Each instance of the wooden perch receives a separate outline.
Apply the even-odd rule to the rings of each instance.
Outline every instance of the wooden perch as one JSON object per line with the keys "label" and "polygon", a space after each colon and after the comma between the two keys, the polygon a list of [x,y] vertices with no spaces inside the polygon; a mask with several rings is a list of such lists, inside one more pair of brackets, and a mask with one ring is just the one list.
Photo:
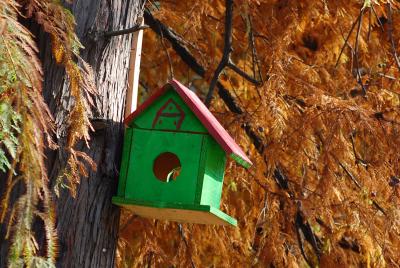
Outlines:
{"label": "wooden perch", "polygon": [[133,33],[135,32],[149,28],[149,26],[147,25],[136,25],[130,28],[119,30],[112,31],[106,32],[105,31],[104,36],[109,37],[116,36]]}

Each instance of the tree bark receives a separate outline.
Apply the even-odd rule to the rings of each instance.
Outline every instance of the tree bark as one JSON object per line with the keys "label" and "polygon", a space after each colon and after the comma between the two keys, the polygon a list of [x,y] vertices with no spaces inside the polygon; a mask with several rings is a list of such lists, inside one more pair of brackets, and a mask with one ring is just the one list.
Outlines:
{"label": "tree bark", "polygon": [[[83,143],[78,146],[80,150],[84,151],[96,162],[98,167],[96,171],[91,171],[88,178],[83,178],[77,190],[77,198],[72,198],[66,189],[61,192],[59,198],[55,198],[57,223],[57,230],[59,238],[59,256],[56,267],[114,267],[119,225],[119,208],[111,204],[111,198],[115,193],[117,184],[122,142],[125,95],[131,38],[132,34],[113,37],[105,37],[104,32],[132,27],[143,11],[143,0],[87,0],[83,1],[74,1],[70,4],[65,4],[75,15],[77,26],[76,31],[85,48],[81,52],[81,56],[93,67],[98,93],[95,103],[93,117],[105,123],[105,127],[91,134],[90,148],[86,148]],[[40,31],[36,35],[45,76],[43,94],[54,116],[58,128],[57,141],[60,146],[64,143],[66,115],[70,105],[68,95],[68,83],[63,69],[56,65],[51,55],[49,36]],[[53,184],[59,173],[62,161],[64,161],[62,153],[58,151],[48,153],[47,161],[50,178]],[[0,243],[0,267],[6,267],[7,250],[8,244],[6,240]]]}

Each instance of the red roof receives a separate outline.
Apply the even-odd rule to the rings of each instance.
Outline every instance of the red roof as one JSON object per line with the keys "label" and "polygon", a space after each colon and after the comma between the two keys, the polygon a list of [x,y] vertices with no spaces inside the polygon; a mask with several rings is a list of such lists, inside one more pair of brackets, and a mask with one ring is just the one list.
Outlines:
{"label": "red roof", "polygon": [[[207,129],[209,133],[218,143],[230,157],[243,166],[247,168],[251,166],[252,163],[241,149],[214,116],[197,96],[196,94],[173,78],[168,84],[172,86],[182,99]],[[153,103],[153,102],[167,91],[169,87],[165,85],[154,94],[141,105],[123,121],[127,125]]]}

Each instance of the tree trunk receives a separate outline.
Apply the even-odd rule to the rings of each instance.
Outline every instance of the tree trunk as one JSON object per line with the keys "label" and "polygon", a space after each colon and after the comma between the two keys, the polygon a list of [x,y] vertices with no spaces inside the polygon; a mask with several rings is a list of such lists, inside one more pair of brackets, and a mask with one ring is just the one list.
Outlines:
{"label": "tree trunk", "polygon": [[[135,25],[137,17],[142,14],[143,0],[87,0],[74,2],[65,5],[74,13],[77,24],[77,33],[85,49],[81,51],[81,56],[93,67],[98,93],[93,116],[103,123],[103,127],[92,134],[89,149],[82,143],[77,148],[84,151],[97,163],[97,171],[91,171],[88,178],[82,178],[81,183],[78,187],[76,198],[72,198],[67,190],[61,191],[60,197],[55,199],[57,211],[57,228],[59,239],[59,256],[56,267],[114,267],[119,223],[119,208],[111,204],[111,198],[116,191],[122,143],[124,107],[131,38],[131,34],[107,38],[103,37],[104,31],[128,28]],[[68,109],[68,83],[63,69],[57,66],[52,58],[49,36],[40,31],[37,39],[45,76],[44,87],[44,96],[54,116],[58,127],[57,140],[59,144],[63,143],[63,127],[66,121],[66,113]],[[49,152],[48,157],[48,170],[53,183],[59,172],[63,156],[58,152]],[[0,267],[4,267],[7,254],[7,243],[0,243]]]}

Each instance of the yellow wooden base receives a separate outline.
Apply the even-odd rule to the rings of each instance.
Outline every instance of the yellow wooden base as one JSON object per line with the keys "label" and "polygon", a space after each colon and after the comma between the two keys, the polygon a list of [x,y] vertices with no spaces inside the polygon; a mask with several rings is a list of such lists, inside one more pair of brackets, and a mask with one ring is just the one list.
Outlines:
{"label": "yellow wooden base", "polygon": [[123,199],[118,197],[113,197],[113,203],[126,208],[132,211],[136,214],[143,217],[155,219],[165,220],[188,223],[217,225],[236,226],[238,221],[218,209],[207,205],[194,205],[172,204],[162,204],[158,203],[153,206],[138,204],[133,204],[135,201]]}

